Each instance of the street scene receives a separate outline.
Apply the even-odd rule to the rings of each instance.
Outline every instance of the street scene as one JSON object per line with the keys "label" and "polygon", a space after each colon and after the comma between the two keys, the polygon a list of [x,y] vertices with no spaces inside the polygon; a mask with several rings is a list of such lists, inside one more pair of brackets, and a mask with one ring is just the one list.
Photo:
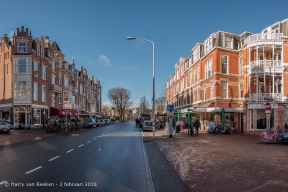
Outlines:
{"label": "street scene", "polygon": [[154,1],[110,0],[103,1],[51,0],[47,2],[28,0],[23,1],[9,0],[4,3],[0,13],[0,191],[16,192],[44,191],[173,192],[263,192],[288,192],[288,85],[288,30],[287,1],[283,0],[257,2],[246,0],[239,2],[224,0],[213,1],[165,0]]}

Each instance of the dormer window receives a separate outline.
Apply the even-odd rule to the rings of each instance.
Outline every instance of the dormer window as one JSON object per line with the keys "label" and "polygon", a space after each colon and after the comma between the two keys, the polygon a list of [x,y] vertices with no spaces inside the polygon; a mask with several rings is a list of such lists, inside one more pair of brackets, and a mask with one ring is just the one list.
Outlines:
{"label": "dormer window", "polygon": [[232,37],[226,36],[225,41],[225,47],[232,48]]}
{"label": "dormer window", "polygon": [[27,51],[27,43],[25,42],[18,42],[18,53],[26,53]]}
{"label": "dormer window", "polygon": [[199,58],[200,60],[200,46],[198,46],[195,50],[194,58],[195,58],[194,62],[196,62]]}
{"label": "dormer window", "polygon": [[41,45],[37,44],[37,55],[40,55],[40,46]]}
{"label": "dormer window", "polygon": [[212,48],[212,37],[210,37],[210,38],[206,40],[205,45],[205,53],[208,53]]}

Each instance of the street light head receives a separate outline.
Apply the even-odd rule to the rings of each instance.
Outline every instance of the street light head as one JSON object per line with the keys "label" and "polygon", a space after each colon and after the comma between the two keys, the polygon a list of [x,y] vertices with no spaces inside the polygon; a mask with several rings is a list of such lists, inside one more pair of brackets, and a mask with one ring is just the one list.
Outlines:
{"label": "street light head", "polygon": [[133,37],[130,36],[125,39],[129,40],[133,40],[137,38]]}

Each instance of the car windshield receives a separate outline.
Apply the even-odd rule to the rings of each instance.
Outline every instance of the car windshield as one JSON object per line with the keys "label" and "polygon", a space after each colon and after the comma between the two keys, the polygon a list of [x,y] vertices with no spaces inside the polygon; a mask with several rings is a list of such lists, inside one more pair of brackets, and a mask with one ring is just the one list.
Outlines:
{"label": "car windshield", "polygon": [[86,122],[89,123],[93,122],[93,120],[91,119],[87,119]]}
{"label": "car windshield", "polygon": [[152,126],[154,124],[151,122],[145,122],[145,126]]}
{"label": "car windshield", "polygon": [[6,123],[2,120],[0,120],[0,125],[6,125]]}

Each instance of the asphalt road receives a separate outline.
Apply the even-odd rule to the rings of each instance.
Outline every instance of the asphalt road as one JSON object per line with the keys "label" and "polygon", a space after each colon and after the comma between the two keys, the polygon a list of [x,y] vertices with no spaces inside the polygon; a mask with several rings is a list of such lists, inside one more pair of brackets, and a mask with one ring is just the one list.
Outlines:
{"label": "asphalt road", "polygon": [[146,153],[141,134],[140,129],[136,128],[134,124],[122,123],[120,124],[113,124],[90,130],[83,130],[72,133],[68,135],[58,134],[54,136],[48,137],[38,142],[34,141],[26,142],[0,150],[0,191],[61,191],[127,191],[153,191],[153,185]]}

